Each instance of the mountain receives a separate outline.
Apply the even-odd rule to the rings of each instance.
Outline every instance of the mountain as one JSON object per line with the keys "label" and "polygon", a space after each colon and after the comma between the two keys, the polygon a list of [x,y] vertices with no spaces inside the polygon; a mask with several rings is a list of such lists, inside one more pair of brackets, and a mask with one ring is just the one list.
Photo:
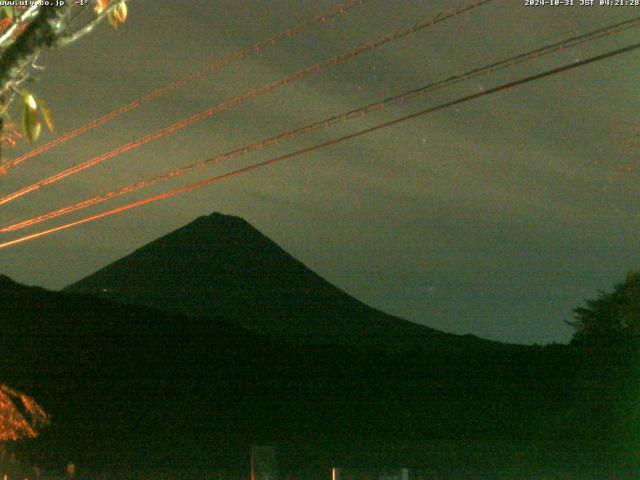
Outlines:
{"label": "mountain", "polygon": [[365,305],[320,277],[241,218],[215,213],[206,217],[201,217],[189,224],[144,246],[130,254],[66,288],[68,292],[89,294],[130,304],[149,306],[163,310],[194,315],[223,315],[239,323],[249,330],[278,337],[292,337],[308,342],[395,342],[424,341],[465,344],[482,341],[475,338],[450,335],[391,316]]}
{"label": "mountain", "polygon": [[151,243],[59,293],[22,286],[0,275],[0,382],[29,393],[52,414],[53,424],[34,445],[40,459],[77,459],[80,464],[144,471],[158,469],[187,478],[184,469],[201,467],[209,474],[213,465],[245,468],[249,444],[277,443],[287,467],[378,464],[430,465],[430,476],[469,478],[469,471],[493,478],[497,468],[537,475],[542,467],[572,465],[567,478],[603,478],[611,465],[625,465],[639,440],[637,409],[638,345],[620,346],[599,353],[569,346],[527,347],[486,341],[473,337],[446,334],[393,317],[366,306],[319,277],[241,219],[213,213]]}
{"label": "mountain", "polygon": [[[453,432],[461,428],[467,417],[474,415],[474,402],[452,408],[442,400],[465,392],[483,392],[482,404],[499,393],[492,387],[488,397],[485,382],[495,374],[478,369],[464,386],[455,381],[484,355],[483,350],[418,359],[367,348],[284,344],[258,336],[221,317],[200,317],[168,313],[146,307],[119,304],[104,299],[20,285],[0,275],[0,381],[33,396],[52,415],[52,426],[44,432],[36,450],[50,461],[73,458],[82,465],[110,466],[152,465],[245,462],[247,445],[265,439],[283,441],[327,436],[333,439],[392,437],[409,428],[405,436],[429,437],[436,432]],[[406,398],[422,399],[413,407],[393,401],[400,391]],[[485,364],[491,370],[499,361]],[[419,419],[426,408],[431,413]]]}
{"label": "mountain", "polygon": [[330,465],[423,465],[432,469],[429,475],[469,479],[469,471],[491,477],[498,467],[513,473],[502,478],[522,478],[523,471],[539,473],[541,467],[571,465],[568,478],[604,478],[623,448],[637,453],[637,400],[638,349],[620,348],[597,354],[565,346],[493,348],[492,344],[470,342],[463,348],[420,349],[410,354],[370,345],[296,344],[259,336],[222,317],[188,316],[76,294],[26,287],[0,275],[0,382],[31,395],[51,414],[52,423],[35,442],[28,442],[24,450],[35,462],[60,466],[72,459],[84,469],[130,472],[198,478],[221,466],[245,471],[250,444],[277,443],[286,468],[294,470],[306,465],[327,470]]}
{"label": "mountain", "polygon": [[197,450],[198,437],[227,438],[231,444],[235,437],[227,433],[234,429],[233,409],[226,410],[240,395],[245,382],[256,382],[256,388],[260,388],[259,375],[271,376],[263,367],[265,360],[273,357],[273,349],[259,338],[250,335],[240,327],[222,318],[202,318],[168,314],[141,307],[122,306],[104,300],[55,292],[20,285],[5,277],[0,277],[0,316],[2,328],[0,332],[0,377],[4,383],[33,395],[52,416],[52,427],[45,430],[43,438],[45,457],[73,458],[82,465],[95,464],[117,465],[175,457],[187,447]]}
{"label": "mountain", "polygon": [[[407,388],[418,379],[389,356],[376,351],[310,347],[293,347],[256,336],[222,317],[200,317],[168,313],[144,307],[125,305],[85,295],[76,295],[20,285],[0,275],[0,381],[33,396],[52,416],[52,426],[45,430],[33,449],[49,464],[73,459],[85,468],[180,468],[190,465],[245,465],[249,445],[262,439],[279,440],[301,436],[311,437],[339,432],[360,435],[367,431],[383,399],[387,399],[384,378],[395,378],[399,372],[408,377]],[[372,375],[367,371],[378,362],[379,371]],[[391,426],[397,414],[386,414]],[[359,389],[345,396],[345,391]]]}

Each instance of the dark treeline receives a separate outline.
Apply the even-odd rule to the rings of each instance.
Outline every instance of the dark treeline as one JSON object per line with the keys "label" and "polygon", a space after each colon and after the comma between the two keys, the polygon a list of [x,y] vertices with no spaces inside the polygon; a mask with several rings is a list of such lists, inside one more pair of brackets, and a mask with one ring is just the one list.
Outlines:
{"label": "dark treeline", "polygon": [[223,319],[168,314],[145,308],[119,305],[105,300],[20,286],[4,278],[0,289],[2,380],[33,395],[52,415],[52,424],[39,439],[16,446],[30,463],[54,466],[71,459],[93,471],[148,471],[170,469],[194,471],[216,467],[245,468],[250,444],[279,444],[284,468],[294,471],[308,465],[405,464],[445,470],[468,468],[476,462],[477,469],[518,465],[522,468],[569,468],[587,473],[634,469],[640,429],[638,418],[638,341],[632,340],[589,345],[530,347],[484,342],[429,344],[410,343],[404,349],[402,339],[379,345],[299,345],[254,335]]}

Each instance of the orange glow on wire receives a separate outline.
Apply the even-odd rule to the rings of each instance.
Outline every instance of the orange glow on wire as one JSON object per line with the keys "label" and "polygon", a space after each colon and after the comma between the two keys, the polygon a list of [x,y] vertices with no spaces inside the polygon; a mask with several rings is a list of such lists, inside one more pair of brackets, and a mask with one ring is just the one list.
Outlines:
{"label": "orange glow on wire", "polygon": [[155,99],[172,92],[191,82],[199,80],[220,69],[242,60],[250,55],[259,53],[267,46],[276,44],[284,39],[293,37],[306,31],[315,24],[324,24],[362,4],[366,0],[352,0],[337,6],[325,13],[307,20],[299,25],[271,36],[267,40],[257,43],[250,47],[240,50],[221,60],[215,62],[195,72],[189,74],[173,82],[154,90],[142,97],[118,108],[107,114],[91,121],[5,163],[3,167],[7,170],[15,167],[25,161],[66,142],[92,129],[102,125]]}
{"label": "orange glow on wire", "polygon": [[327,68],[355,58],[359,55],[391,42],[467,12],[472,9],[495,0],[477,0],[472,3],[445,14],[438,14],[432,20],[409,27],[397,30],[374,41],[360,46],[347,52],[293,73],[279,80],[260,86],[230,100],[221,103],[141,138],[136,141],[128,143],[97,156],[87,161],[32,184],[17,191],[0,198],[0,205],[6,204],[18,198],[35,191],[47,185],[55,183],[69,176],[90,168],[118,155],[132,150],[210,117],[246,101],[258,97],[311,75],[321,72]]}
{"label": "orange glow on wire", "polygon": [[531,82],[618,55],[639,49],[640,43],[636,43],[628,46],[549,70],[517,80],[477,93],[470,95],[391,120],[363,130],[286,154],[227,173],[199,181],[199,182],[172,190],[93,215],[46,230],[38,232],[9,241],[0,244],[0,248],[6,248],[102,218],[119,213],[182,193],[230,178],[295,157],[361,136],[434,112]]}
{"label": "orange glow on wire", "polygon": [[142,180],[52,211],[45,214],[34,217],[0,228],[0,232],[4,233],[18,230],[76,211],[92,206],[151,185],[184,175],[193,171],[221,163],[223,161],[231,160],[296,137],[300,135],[327,128],[339,123],[360,118],[370,113],[384,109],[388,103],[402,102],[426,95],[431,91],[462,82],[528,61],[536,59],[546,55],[636,27],[640,25],[640,17],[629,20],[548,45],[481,67],[408,91],[342,114],[327,118],[293,130],[242,147],[193,164],[174,169],[162,174]]}

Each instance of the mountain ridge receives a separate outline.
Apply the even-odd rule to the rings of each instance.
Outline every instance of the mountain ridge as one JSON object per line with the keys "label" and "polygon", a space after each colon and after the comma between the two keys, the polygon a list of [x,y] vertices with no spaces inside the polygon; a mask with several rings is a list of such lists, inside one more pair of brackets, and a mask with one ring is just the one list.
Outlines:
{"label": "mountain ridge", "polygon": [[446,333],[387,314],[365,304],[322,278],[240,217],[215,213],[195,219],[188,224],[135,250],[122,258],[65,288],[67,292],[90,294],[129,304],[140,304],[168,311],[197,315],[224,315],[252,331],[280,337],[298,337],[307,340],[318,337],[340,341],[341,337],[358,337],[375,341],[382,338],[404,340],[414,337],[490,342],[471,335],[462,336]]}
{"label": "mountain ridge", "polygon": [[[480,342],[455,343],[458,348],[432,348],[398,351],[358,343],[347,345],[291,344],[244,331],[230,320],[175,314],[83,295],[26,287],[0,276],[0,381],[31,395],[51,414],[52,424],[29,447],[29,455],[46,465],[63,465],[72,458],[85,470],[119,472],[118,478],[159,469],[167,475],[195,479],[217,467],[246,468],[249,445],[278,444],[291,469],[309,465],[357,465],[360,458],[384,466],[403,464],[439,465],[443,472],[460,471],[447,478],[466,478],[471,464],[491,477],[494,466],[502,464],[521,475],[524,467],[534,473],[554,462],[576,465],[583,461],[583,449],[607,462],[619,461],[611,455],[625,454],[637,437],[636,390],[638,348],[616,347],[598,354],[570,346],[491,348]],[[605,474],[573,474],[571,478],[605,478]],[[198,474],[184,476],[186,467],[204,469]],[[501,442],[500,452],[482,446]],[[404,455],[398,445],[413,445]]]}
{"label": "mountain ridge", "polygon": [[[75,458],[84,465],[142,464],[149,459],[146,444],[156,445],[152,461],[160,465],[167,457],[179,461],[234,462],[244,455],[242,449],[257,438],[280,439],[294,436],[323,434],[338,438],[367,434],[375,423],[380,435],[410,426],[404,404],[391,402],[395,388],[425,399],[412,415],[428,410],[415,419],[426,426],[416,435],[431,435],[433,431],[455,432],[476,409],[470,406],[452,407],[461,414],[435,413],[452,409],[441,400],[442,395],[455,396],[460,387],[454,380],[484,357],[483,350],[439,353],[419,360],[378,349],[325,346],[290,346],[255,335],[221,319],[172,314],[147,307],[126,305],[95,297],[23,286],[5,277],[0,279],[0,314],[3,326],[0,335],[0,380],[31,395],[52,415],[52,426],[44,431],[38,450],[45,458]],[[483,387],[496,362],[484,361],[485,367],[463,387],[491,398],[498,395]],[[212,446],[235,451],[227,457],[210,458]],[[499,358],[510,353],[495,350]]]}

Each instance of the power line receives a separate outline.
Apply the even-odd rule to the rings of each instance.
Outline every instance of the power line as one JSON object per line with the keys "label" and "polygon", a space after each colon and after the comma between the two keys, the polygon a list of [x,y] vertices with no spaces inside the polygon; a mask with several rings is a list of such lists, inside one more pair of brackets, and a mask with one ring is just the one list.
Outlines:
{"label": "power line", "polygon": [[266,40],[257,43],[249,47],[240,50],[197,71],[191,73],[173,82],[152,91],[146,95],[120,107],[105,115],[91,121],[7,162],[3,166],[5,171],[15,167],[25,161],[64,143],[92,129],[102,125],[153,100],[176,90],[191,82],[199,80],[222,68],[238,62],[254,54],[260,53],[267,47],[276,44],[285,39],[291,38],[306,31],[315,24],[325,24],[356,7],[362,5],[365,0],[351,0],[343,4],[336,6],[325,13],[307,20],[299,25],[273,35]]}
{"label": "power line", "polygon": [[92,206],[154,184],[169,180],[203,168],[218,164],[224,161],[235,159],[270,146],[295,138],[300,135],[327,128],[336,124],[359,118],[373,112],[383,110],[389,103],[397,103],[423,96],[432,91],[485,75],[560,51],[581,45],[587,42],[623,32],[629,29],[640,25],[640,16],[620,22],[522,53],[500,61],[481,67],[408,91],[342,114],[333,116],[277,135],[213,157],[196,163],[171,170],[162,174],[139,181],[52,211],[42,215],[37,216],[0,228],[0,232],[8,232],[23,229],[41,222]]}
{"label": "power line", "polygon": [[17,191],[0,198],[0,206],[27,194],[38,190],[44,186],[55,183],[69,176],[83,171],[121,154],[135,149],[141,146],[175,132],[249,100],[273,91],[280,87],[285,86],[311,75],[323,71],[327,68],[352,59],[363,53],[422,30],[448,19],[455,17],[494,0],[476,0],[472,3],[450,12],[437,14],[434,19],[406,28],[397,30],[374,41],[360,46],[347,52],[293,73],[279,80],[260,86],[230,100],[223,102],[212,107],[145,136],[133,142],[129,142],[80,164],[36,182]]}
{"label": "power line", "polygon": [[221,175],[202,180],[193,184],[156,195],[109,210],[52,228],[14,239],[0,244],[0,248],[5,248],[93,221],[192,190],[236,176],[292,158],[296,157],[361,136],[437,111],[534,81],[538,80],[582,66],[596,62],[635,50],[640,48],[640,42],[628,46],[536,74],[489,89],[485,91],[473,94],[426,109],[347,135],[258,163]]}

